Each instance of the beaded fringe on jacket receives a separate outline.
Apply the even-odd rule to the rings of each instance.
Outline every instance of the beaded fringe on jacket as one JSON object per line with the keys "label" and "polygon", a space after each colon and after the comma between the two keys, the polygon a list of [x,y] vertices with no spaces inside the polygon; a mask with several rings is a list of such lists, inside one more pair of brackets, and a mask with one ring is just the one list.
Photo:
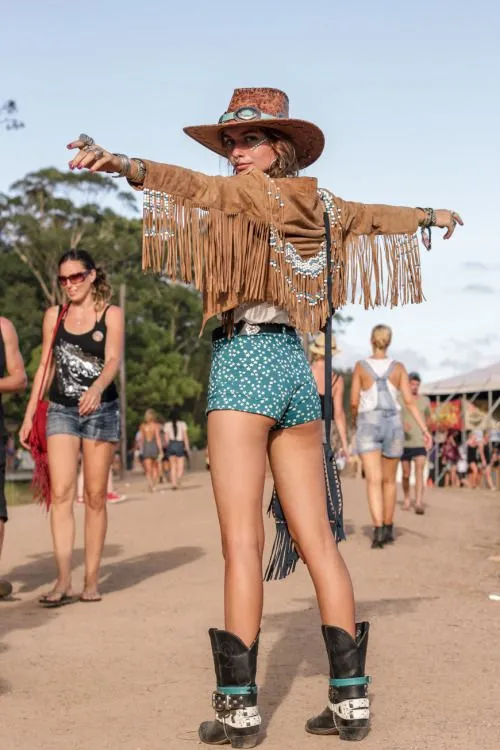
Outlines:
{"label": "beaded fringe on jacket", "polygon": [[[326,294],[327,268],[325,246],[321,244],[314,255],[301,256],[292,244],[285,239],[280,225],[271,214],[265,222],[243,213],[229,213],[195,204],[188,199],[170,195],[164,192],[144,189],[143,268],[192,285],[203,294],[205,311],[209,315],[221,314],[238,305],[251,302],[266,302],[287,310],[292,324],[302,331],[315,333],[324,326],[328,313]],[[342,226],[342,207],[327,190],[319,190],[330,219],[332,242],[333,305],[337,310],[347,303],[361,303],[367,308],[382,305],[392,306],[423,301],[417,235],[366,235],[344,234]]]}

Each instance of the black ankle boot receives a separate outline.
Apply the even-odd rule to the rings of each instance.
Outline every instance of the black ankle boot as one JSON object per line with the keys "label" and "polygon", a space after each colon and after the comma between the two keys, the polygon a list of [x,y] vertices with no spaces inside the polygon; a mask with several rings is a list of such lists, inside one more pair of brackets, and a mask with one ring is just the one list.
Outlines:
{"label": "black ankle boot", "polygon": [[394,542],[393,524],[384,524],[383,527],[384,535],[383,540],[384,544],[390,544]]}
{"label": "black ankle boot", "polygon": [[261,719],[257,703],[257,688],[255,684],[259,635],[249,649],[236,635],[226,631],[210,628],[209,633],[213,655],[217,685],[212,697],[212,704],[216,714],[214,721],[203,722],[199,728],[199,736],[202,742],[214,745],[231,744],[233,748],[253,748],[257,743]]}
{"label": "black ankle boot", "polygon": [[385,537],[384,526],[374,527],[373,538],[371,546],[372,549],[382,549],[384,546],[384,541]]}
{"label": "black ankle boot", "polygon": [[344,740],[361,740],[368,734],[370,726],[369,700],[367,696],[367,686],[371,679],[365,675],[365,667],[369,628],[369,622],[356,623],[356,637],[355,641],[344,629],[330,626],[321,626],[329,659],[330,671],[329,705],[320,715],[309,720],[306,724],[306,731],[312,734],[324,735],[337,734]]}

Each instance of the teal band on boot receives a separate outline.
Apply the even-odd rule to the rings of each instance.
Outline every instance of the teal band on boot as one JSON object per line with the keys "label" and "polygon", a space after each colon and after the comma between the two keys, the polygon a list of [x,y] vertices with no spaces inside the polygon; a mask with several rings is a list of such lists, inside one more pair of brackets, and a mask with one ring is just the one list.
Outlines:
{"label": "teal band on boot", "polygon": [[329,679],[329,685],[335,687],[345,687],[365,685],[371,683],[372,680],[370,676],[362,676],[360,677]]}
{"label": "teal band on boot", "polygon": [[236,695],[250,695],[257,694],[258,691],[257,686],[253,685],[254,686],[217,686],[217,691],[225,695],[231,696]]}

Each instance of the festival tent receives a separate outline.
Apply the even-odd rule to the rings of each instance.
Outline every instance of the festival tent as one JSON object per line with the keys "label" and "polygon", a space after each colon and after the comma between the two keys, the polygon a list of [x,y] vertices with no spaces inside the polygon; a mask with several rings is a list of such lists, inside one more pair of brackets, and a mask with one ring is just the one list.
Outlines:
{"label": "festival tent", "polygon": [[478,430],[498,430],[500,421],[500,361],[493,365],[422,385],[421,393],[429,396],[434,405],[436,427],[443,429]]}

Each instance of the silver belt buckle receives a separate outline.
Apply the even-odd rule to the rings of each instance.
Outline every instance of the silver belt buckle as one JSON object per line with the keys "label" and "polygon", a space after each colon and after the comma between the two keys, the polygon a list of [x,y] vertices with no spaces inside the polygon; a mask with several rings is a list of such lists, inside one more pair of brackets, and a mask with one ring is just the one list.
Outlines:
{"label": "silver belt buckle", "polygon": [[261,329],[259,325],[254,325],[247,322],[246,321],[241,329],[240,334],[241,335],[246,335],[250,336],[255,335],[259,333]]}

